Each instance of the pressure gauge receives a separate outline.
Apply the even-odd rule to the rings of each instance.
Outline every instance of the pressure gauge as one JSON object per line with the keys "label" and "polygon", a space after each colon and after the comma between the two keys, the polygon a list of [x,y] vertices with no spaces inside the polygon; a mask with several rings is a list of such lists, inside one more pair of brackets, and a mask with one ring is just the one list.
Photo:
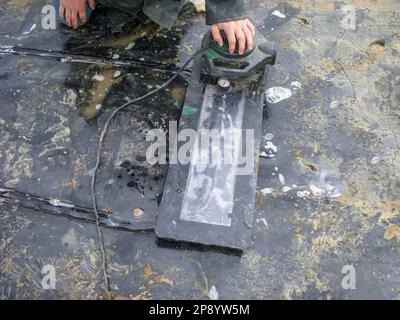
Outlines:
{"label": "pressure gauge", "polygon": [[221,91],[225,92],[229,90],[231,84],[229,80],[225,78],[221,78],[219,79],[218,79],[217,83],[219,87],[221,90]]}

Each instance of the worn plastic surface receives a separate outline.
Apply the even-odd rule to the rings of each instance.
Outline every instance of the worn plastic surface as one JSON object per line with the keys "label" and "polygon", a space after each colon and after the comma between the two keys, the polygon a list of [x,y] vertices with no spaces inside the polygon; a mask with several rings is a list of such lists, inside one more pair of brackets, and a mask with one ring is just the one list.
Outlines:
{"label": "worn plastic surface", "polygon": [[[181,244],[166,248],[156,245],[154,233],[135,233],[103,228],[113,297],[120,299],[206,299],[211,286],[215,287],[221,299],[399,299],[399,247],[398,243],[400,162],[399,157],[399,57],[400,39],[398,35],[400,8],[397,0],[367,1],[350,0],[345,2],[356,7],[356,30],[344,29],[340,22],[347,13],[341,10],[343,3],[330,1],[248,1],[249,16],[267,38],[280,44],[276,65],[269,69],[265,90],[269,97],[264,116],[257,185],[256,207],[251,248],[240,257],[226,254],[225,250],[192,250]],[[95,74],[107,75],[99,65],[75,64],[29,56],[0,55],[0,182],[23,192],[36,191],[40,197],[89,206],[89,172],[93,165],[93,147],[107,115],[127,97],[134,97],[165,80],[163,73],[147,70],[162,59],[167,67],[178,65],[199,46],[206,28],[203,17],[194,13],[180,17],[174,28],[167,30],[152,29],[148,24],[138,25],[122,13],[95,9],[88,26],[78,31],[65,29],[45,30],[41,28],[41,7],[47,1],[33,0],[0,0],[0,38],[3,45],[17,45],[23,48],[50,49],[99,58],[120,54],[120,60],[146,64],[146,69],[111,66],[110,75],[120,70],[122,79],[117,83],[110,84],[108,93],[102,98],[102,107],[90,121],[85,121],[82,111],[96,109],[86,108],[85,93],[100,83],[92,78]],[[96,231],[92,224],[9,204],[0,199],[0,299],[94,299],[102,297],[100,259]],[[134,179],[121,164],[126,160],[137,166],[135,155],[141,155],[143,146],[131,147],[144,137],[139,130],[162,128],[165,119],[179,119],[186,83],[181,79],[164,93],[134,109],[127,110],[112,124],[103,156],[98,188],[102,209],[112,208],[116,217],[137,217],[131,210],[137,207],[157,208],[157,201],[126,185]],[[42,290],[42,267],[51,264],[58,274],[56,290]],[[341,268],[352,264],[356,269],[356,290],[345,290],[341,285],[344,275]],[[155,190],[162,190],[164,182],[161,172],[150,169],[148,177],[141,177],[139,186],[146,182]],[[38,158],[39,153],[52,147],[63,147],[69,152],[68,156],[56,148]],[[36,198],[29,197],[23,202],[31,207],[36,206]],[[44,209],[59,210],[47,202]],[[78,95],[76,103],[71,98],[71,90]],[[132,41],[136,44],[129,50],[124,50]]]}

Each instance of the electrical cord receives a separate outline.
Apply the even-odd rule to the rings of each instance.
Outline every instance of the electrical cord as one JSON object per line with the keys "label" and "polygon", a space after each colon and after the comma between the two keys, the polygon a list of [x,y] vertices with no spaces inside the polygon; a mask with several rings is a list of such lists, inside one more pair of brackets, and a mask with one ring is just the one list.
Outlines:
{"label": "electrical cord", "polygon": [[96,193],[95,187],[96,181],[96,174],[100,165],[101,151],[107,130],[111,121],[120,111],[137,102],[143,100],[168,86],[175,78],[183,72],[192,60],[196,58],[200,54],[209,48],[208,47],[204,47],[193,53],[178,71],[160,86],[139,97],[132,99],[116,108],[107,120],[104,127],[102,131],[99,139],[97,152],[96,161],[93,171],[91,183],[91,197],[93,209],[95,215],[97,236],[100,242],[100,246],[102,258],[102,266],[104,281],[107,292],[111,291],[109,280],[109,277],[107,273],[107,260],[104,242],[104,239],[100,224],[100,217],[98,211]]}

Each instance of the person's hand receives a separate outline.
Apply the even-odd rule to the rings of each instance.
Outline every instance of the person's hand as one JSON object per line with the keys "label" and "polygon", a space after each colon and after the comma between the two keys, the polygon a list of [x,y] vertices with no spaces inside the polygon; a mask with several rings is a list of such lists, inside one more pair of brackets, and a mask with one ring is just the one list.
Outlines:
{"label": "person's hand", "polygon": [[92,10],[95,8],[94,0],[60,0],[59,15],[62,19],[64,19],[69,27],[73,27],[74,29],[78,28],[78,23],[79,19],[82,23],[86,23],[86,1]]}
{"label": "person's hand", "polygon": [[214,39],[221,47],[223,44],[223,40],[220,33],[221,30],[225,31],[227,38],[229,46],[229,51],[231,54],[234,52],[237,40],[238,44],[238,54],[242,55],[247,45],[247,49],[252,50],[253,40],[254,35],[255,37],[255,28],[253,24],[247,19],[242,19],[233,21],[223,22],[211,25],[211,31]]}

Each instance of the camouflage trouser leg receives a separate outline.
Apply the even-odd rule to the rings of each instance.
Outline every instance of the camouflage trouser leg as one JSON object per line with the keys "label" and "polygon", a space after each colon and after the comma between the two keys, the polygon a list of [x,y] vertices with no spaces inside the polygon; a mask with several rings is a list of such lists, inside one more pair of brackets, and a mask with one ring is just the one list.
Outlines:
{"label": "camouflage trouser leg", "polygon": [[[143,6],[144,0],[96,0],[94,5],[101,4],[105,6],[114,8],[119,9],[128,13],[135,15],[140,12]],[[59,7],[60,3],[60,0],[53,0],[53,4],[56,10],[57,18],[60,23],[67,24],[65,20],[60,18],[58,14]],[[88,21],[92,13],[92,10],[86,2],[86,16]],[[83,24],[79,19],[78,24],[79,26]]]}
{"label": "camouflage trouser leg", "polygon": [[[148,16],[153,21],[161,26],[167,26],[173,24],[181,10],[188,1],[189,0],[96,0],[96,3],[109,7],[116,8],[133,15],[138,14],[142,9],[146,16]],[[88,20],[92,12],[88,4],[86,6],[86,15]],[[58,11],[60,0],[52,0],[58,14]],[[62,23],[66,23],[63,19],[58,19]],[[80,25],[83,23],[78,20],[78,24]]]}
{"label": "camouflage trouser leg", "polygon": [[143,8],[144,0],[97,0],[97,2],[107,7],[115,8],[126,12],[130,14],[135,15],[139,13],[142,9]]}
{"label": "camouflage trouser leg", "polygon": [[143,11],[152,21],[163,27],[169,26],[173,24],[180,12],[184,6],[189,0],[144,0]]}

